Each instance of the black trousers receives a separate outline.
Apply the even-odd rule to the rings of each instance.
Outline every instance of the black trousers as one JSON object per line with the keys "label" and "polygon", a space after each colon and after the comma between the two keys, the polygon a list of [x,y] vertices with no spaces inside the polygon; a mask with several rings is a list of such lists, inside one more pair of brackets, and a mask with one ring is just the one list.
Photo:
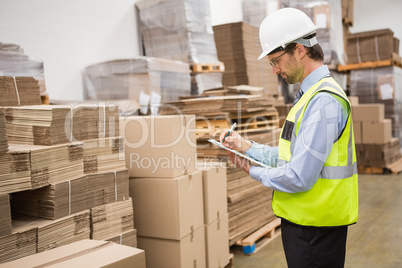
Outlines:
{"label": "black trousers", "polygon": [[344,267],[346,250],[347,226],[335,227],[314,227],[297,225],[289,222],[289,221],[282,219],[281,224],[282,241],[287,262],[289,268],[340,268]]}

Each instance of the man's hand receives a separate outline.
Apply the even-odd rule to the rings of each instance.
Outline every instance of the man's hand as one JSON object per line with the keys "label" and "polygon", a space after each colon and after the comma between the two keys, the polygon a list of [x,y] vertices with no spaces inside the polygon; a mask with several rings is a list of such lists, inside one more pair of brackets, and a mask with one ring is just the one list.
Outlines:
{"label": "man's hand", "polygon": [[[250,161],[244,158],[239,156],[232,152],[225,150],[226,151],[229,158],[233,163],[236,167],[240,167],[241,168],[246,172],[249,174],[249,172],[251,165]],[[225,141],[226,143],[226,140]]]}
{"label": "man's hand", "polygon": [[[223,145],[231,149],[244,152],[248,150],[252,145],[252,142],[245,139],[240,136],[237,132],[233,131],[232,131],[229,136],[226,137],[224,142]],[[221,143],[225,136],[228,131],[224,131],[220,136],[220,141]]]}

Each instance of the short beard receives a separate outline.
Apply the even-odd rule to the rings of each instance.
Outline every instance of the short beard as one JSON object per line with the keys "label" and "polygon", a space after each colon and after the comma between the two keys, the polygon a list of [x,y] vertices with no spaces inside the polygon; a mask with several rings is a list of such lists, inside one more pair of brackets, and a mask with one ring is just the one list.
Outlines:
{"label": "short beard", "polygon": [[300,82],[300,68],[297,67],[297,64],[294,58],[292,57],[291,56],[290,60],[287,65],[288,73],[282,73],[286,76],[284,76],[281,74],[285,81],[289,84],[295,84],[299,82]]}
{"label": "short beard", "polygon": [[295,84],[299,82],[300,80],[298,79],[298,75],[295,73],[293,73],[293,74],[289,76],[287,75],[285,75],[284,80],[287,82],[285,83],[291,84]]}

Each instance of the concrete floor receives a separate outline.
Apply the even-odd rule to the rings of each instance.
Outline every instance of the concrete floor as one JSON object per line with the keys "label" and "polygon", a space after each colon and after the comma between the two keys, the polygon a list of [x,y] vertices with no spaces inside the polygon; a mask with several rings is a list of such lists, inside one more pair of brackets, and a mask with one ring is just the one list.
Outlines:
{"label": "concrete floor", "polygon": [[[402,267],[402,174],[394,175],[365,175],[361,174],[359,177],[359,218],[357,224],[350,226],[348,234],[346,260],[345,267],[361,268],[396,268]],[[262,268],[266,267],[275,268],[280,268],[287,267],[280,236],[279,236],[272,241],[250,256],[234,254],[233,264],[235,268],[251,268],[249,267]]]}

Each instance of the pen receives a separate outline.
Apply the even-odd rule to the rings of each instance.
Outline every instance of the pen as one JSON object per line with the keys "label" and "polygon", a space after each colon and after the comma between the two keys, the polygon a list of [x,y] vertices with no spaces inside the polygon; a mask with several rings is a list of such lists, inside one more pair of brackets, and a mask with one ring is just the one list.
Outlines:
{"label": "pen", "polygon": [[234,130],[236,126],[236,121],[231,127],[224,137],[222,141],[223,144],[224,142],[226,137],[228,137],[233,130]]}

